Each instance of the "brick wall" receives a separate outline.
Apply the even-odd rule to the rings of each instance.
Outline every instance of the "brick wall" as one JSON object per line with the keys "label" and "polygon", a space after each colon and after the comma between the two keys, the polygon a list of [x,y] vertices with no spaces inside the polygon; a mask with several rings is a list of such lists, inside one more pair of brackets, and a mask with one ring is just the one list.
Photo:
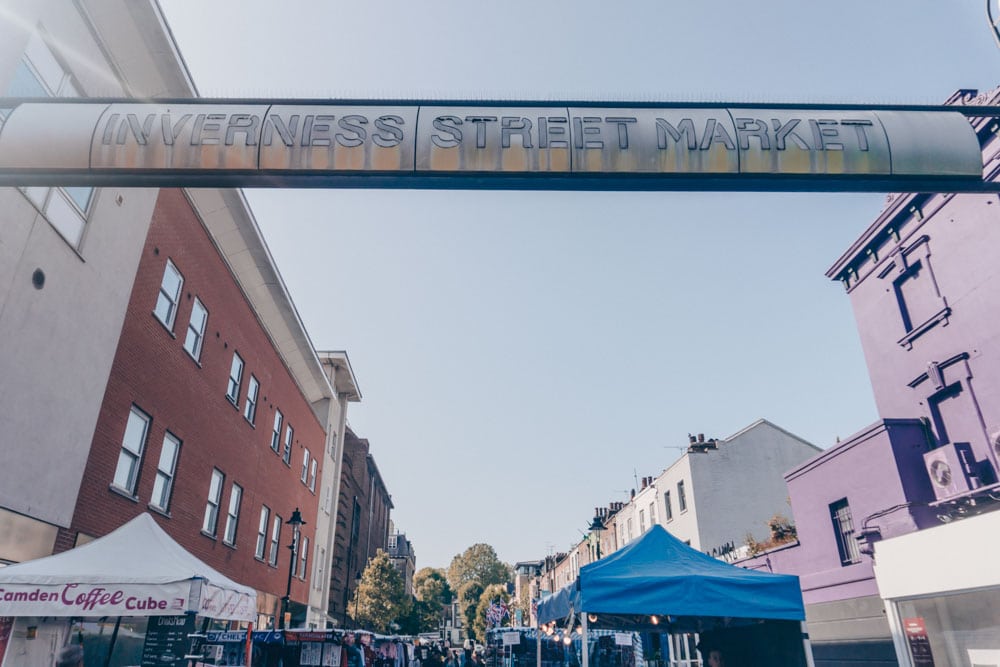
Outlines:
{"label": "brick wall", "polygon": [[[286,520],[297,506],[306,522],[302,534],[310,540],[307,576],[311,574],[318,498],[300,480],[304,447],[321,458],[324,444],[324,431],[272,344],[228,268],[180,190],[161,190],[139,267],[99,418],[70,532],[102,536],[141,512],[151,511],[161,526],[189,551],[236,581],[279,596],[285,593],[292,528],[283,525],[277,568],[254,558],[258,524],[262,503]],[[111,489],[129,411],[133,404],[152,417],[134,499]],[[148,507],[166,429],[182,440],[169,513],[154,512]],[[185,277],[178,312],[171,332],[152,314],[168,257]],[[201,357],[197,362],[182,348],[195,296],[209,311]],[[215,538],[202,534],[202,524],[213,467],[226,474]],[[289,466],[269,446],[276,408],[294,428],[294,443]],[[223,532],[233,482],[244,488],[235,546],[223,545]],[[237,407],[226,398],[226,391],[234,350],[245,360]],[[261,382],[255,426],[242,417],[250,374]],[[294,581],[291,599],[306,602],[307,582]]]}

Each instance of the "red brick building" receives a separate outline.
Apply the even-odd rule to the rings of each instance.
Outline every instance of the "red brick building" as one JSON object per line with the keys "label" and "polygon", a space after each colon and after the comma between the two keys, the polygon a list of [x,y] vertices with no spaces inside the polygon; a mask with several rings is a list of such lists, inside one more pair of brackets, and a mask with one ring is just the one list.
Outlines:
{"label": "red brick building", "polygon": [[337,622],[347,626],[351,625],[354,611],[350,604],[362,573],[370,560],[379,549],[387,550],[390,525],[390,512],[394,505],[370,451],[369,441],[359,437],[349,428],[345,431],[339,497],[337,508],[335,537],[329,594],[329,613]]}
{"label": "red brick building", "polygon": [[[150,512],[167,532],[192,553],[231,578],[256,589],[262,625],[274,621],[292,568],[291,604],[294,620],[303,619],[312,571],[327,420],[323,407],[333,394],[281,284],[267,276],[277,275],[241,195],[219,191],[193,192],[161,189],[136,276],[70,529],[60,529],[57,551],[105,534],[141,512]],[[293,527],[286,523],[297,507],[304,521],[295,565],[290,565]],[[212,194],[225,203],[224,209],[214,209]],[[207,227],[224,227],[229,237]]]}

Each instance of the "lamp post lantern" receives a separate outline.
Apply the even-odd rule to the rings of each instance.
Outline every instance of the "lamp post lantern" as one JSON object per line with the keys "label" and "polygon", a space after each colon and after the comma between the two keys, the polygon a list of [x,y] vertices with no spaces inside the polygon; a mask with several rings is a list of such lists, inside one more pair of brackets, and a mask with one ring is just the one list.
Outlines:
{"label": "lamp post lantern", "polygon": [[601,536],[604,529],[604,525],[599,508],[595,508],[595,515],[589,529],[595,537],[594,544],[594,551],[595,561],[601,559]]}
{"label": "lamp post lantern", "polygon": [[292,541],[289,545],[290,555],[289,569],[285,596],[282,599],[282,614],[280,628],[287,629],[290,620],[289,615],[290,598],[292,581],[295,569],[298,554],[298,550],[300,527],[306,523],[302,518],[298,507],[296,507],[286,524],[291,525],[293,530]]}

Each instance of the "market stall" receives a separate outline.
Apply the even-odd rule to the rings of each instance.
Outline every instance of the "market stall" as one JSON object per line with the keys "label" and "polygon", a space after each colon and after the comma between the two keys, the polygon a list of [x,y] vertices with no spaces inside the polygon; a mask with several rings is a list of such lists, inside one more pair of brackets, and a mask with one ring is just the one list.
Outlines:
{"label": "market stall", "polygon": [[[797,577],[749,570],[720,561],[689,547],[656,524],[637,540],[609,556],[581,568],[576,582],[538,603],[538,623],[570,633],[578,624],[584,637],[591,627],[640,631],[671,635],[698,635],[703,655],[713,648],[725,653],[727,667],[767,665],[799,666],[813,665],[807,639],[803,640],[805,612]],[[581,667],[588,667],[589,649],[581,654]]]}
{"label": "market stall", "polygon": [[[4,655],[0,654],[2,667],[49,667],[64,643],[82,642],[89,657],[96,649],[83,642],[85,621],[101,627],[101,636],[110,618],[114,630],[100,643],[106,646],[98,664],[116,665],[110,656],[116,645],[133,645],[133,652],[159,652],[157,659],[161,665],[186,665],[183,656],[191,646],[187,636],[193,631],[195,618],[251,622],[256,620],[256,591],[233,581],[193,556],[166,534],[149,514],[142,514],[107,535],[66,552],[0,569],[0,617],[15,618]],[[123,624],[121,619],[142,619]]]}

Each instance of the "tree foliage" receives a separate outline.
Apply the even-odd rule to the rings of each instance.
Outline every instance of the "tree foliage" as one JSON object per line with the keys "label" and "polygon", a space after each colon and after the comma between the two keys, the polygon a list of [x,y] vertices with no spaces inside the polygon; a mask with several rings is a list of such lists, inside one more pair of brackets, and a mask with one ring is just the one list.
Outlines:
{"label": "tree foliage", "polygon": [[475,581],[484,587],[496,584],[504,584],[510,581],[512,577],[511,567],[499,560],[493,547],[484,543],[477,543],[468,548],[461,554],[455,556],[448,569],[447,580],[453,590],[460,590],[462,585],[470,581]]}
{"label": "tree foliage", "polygon": [[384,550],[379,549],[365,569],[351,604],[355,612],[354,621],[358,626],[381,633],[389,632],[391,624],[404,619],[409,611],[411,601],[405,592],[405,585],[400,575],[392,565],[388,555]]}
{"label": "tree foliage", "polygon": [[492,603],[500,601],[509,602],[510,598],[505,585],[501,584],[495,584],[486,587],[480,598],[475,610],[475,615],[472,626],[475,632],[475,637],[479,639],[485,639],[487,626],[486,619],[486,611]]}
{"label": "tree foliage", "polygon": [[477,606],[484,591],[484,587],[476,581],[465,582],[458,592],[459,609],[464,621],[464,627],[468,629],[473,628],[475,619]]}

